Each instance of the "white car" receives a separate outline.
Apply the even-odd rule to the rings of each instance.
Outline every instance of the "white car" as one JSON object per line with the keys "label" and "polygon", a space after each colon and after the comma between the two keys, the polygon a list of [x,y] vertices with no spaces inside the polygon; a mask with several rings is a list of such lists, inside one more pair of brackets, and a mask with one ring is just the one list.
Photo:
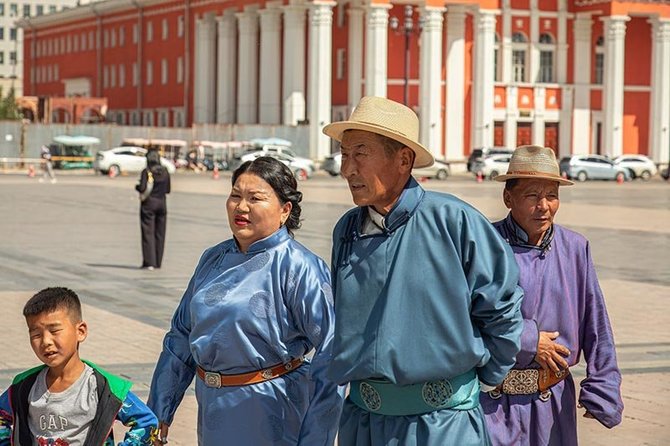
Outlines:
{"label": "white car", "polygon": [[476,175],[481,172],[481,173],[484,178],[488,178],[492,180],[498,176],[507,172],[512,154],[499,154],[488,156],[481,160],[475,161],[472,167],[472,172]]}
{"label": "white car", "polygon": [[628,169],[630,174],[633,179],[639,178],[645,181],[649,180],[653,176],[659,171],[653,161],[646,156],[642,155],[622,155],[613,159],[614,164]]}
{"label": "white car", "polygon": [[[97,153],[94,166],[96,171],[106,174],[110,173],[114,176],[124,173],[133,173],[140,172],[147,166],[146,157],[147,150],[141,147],[127,146],[122,146],[103,151]],[[165,158],[161,158],[161,163],[167,170],[169,174],[174,174],[176,170],[175,165],[169,160]]]}
{"label": "white car", "polygon": [[298,180],[306,180],[312,176],[316,169],[315,163],[310,159],[297,156],[288,148],[284,148],[282,151],[272,150],[266,150],[248,151],[242,155],[234,158],[231,164],[231,170],[235,170],[242,164],[247,161],[251,161],[262,156],[268,156],[277,159],[290,168]]}

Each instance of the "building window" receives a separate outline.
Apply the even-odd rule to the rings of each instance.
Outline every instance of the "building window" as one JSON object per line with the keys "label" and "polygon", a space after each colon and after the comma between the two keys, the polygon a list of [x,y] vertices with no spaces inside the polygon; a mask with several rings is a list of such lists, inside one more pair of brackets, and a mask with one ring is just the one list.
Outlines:
{"label": "building window", "polygon": [[158,114],[158,126],[163,127],[167,127],[168,125],[168,111],[159,111]]}
{"label": "building window", "polygon": [[109,44],[109,32],[108,30],[104,30],[103,37],[103,46],[104,48],[108,48]]}
{"label": "building window", "polygon": [[140,115],[138,111],[132,111],[130,115],[130,121],[131,125],[140,125]]}
{"label": "building window", "polygon": [[16,65],[17,63],[17,52],[15,51],[10,51],[9,54],[10,65]]}
{"label": "building window", "polygon": [[139,82],[139,75],[138,64],[134,62],[132,66],[132,84],[133,86],[137,86]]}
{"label": "building window", "polygon": [[66,51],[68,54],[72,52],[72,35],[70,34],[68,34],[67,39],[67,49]]}
{"label": "building window", "polygon": [[146,85],[152,85],[153,81],[153,62],[151,61],[147,61],[146,68]]}
{"label": "building window", "polygon": [[10,40],[12,41],[16,41],[17,39],[17,28],[13,27],[11,28],[10,29]]}
{"label": "building window", "polygon": [[79,40],[78,36],[75,35],[72,41],[73,46],[73,50],[74,52],[78,52],[79,50]]}
{"label": "building window", "polygon": [[336,51],[336,80],[340,80],[344,79],[345,67],[345,62],[346,50],[343,48],[338,48]]}
{"label": "building window", "polygon": [[54,80],[57,81],[59,80],[59,65],[54,65]]}
{"label": "building window", "polygon": [[133,26],[133,35],[132,40],[133,38],[133,44],[136,44],[138,41],[138,37],[139,33],[138,26],[139,25],[135,24]]}
{"label": "building window", "polygon": [[24,4],[23,7],[23,17],[30,17],[31,11],[30,4]]}
{"label": "building window", "polygon": [[151,42],[153,39],[153,23],[149,21],[146,25],[146,40],[147,42]]}
{"label": "building window", "polygon": [[121,87],[121,88],[125,87],[125,65],[121,64],[120,66],[119,64],[119,87]]}
{"label": "building window", "polygon": [[5,29],[4,27],[0,27],[0,40],[4,40],[4,29]]}
{"label": "building window", "polygon": [[153,126],[153,112],[151,111],[147,111],[144,115],[144,125],[147,126]]}
{"label": "building window", "polygon": [[123,26],[122,25],[119,29],[119,46],[122,47],[125,45],[125,27]]}
{"label": "building window", "polygon": [[110,46],[113,48],[117,47],[116,46],[116,30],[114,29],[113,28],[110,32]]}
{"label": "building window", "polygon": [[15,3],[11,3],[10,6],[9,10],[10,12],[10,17],[17,17],[18,15],[18,5]]}
{"label": "building window", "polygon": [[0,3],[0,16],[4,16],[5,14],[5,5],[4,3]]}
{"label": "building window", "polygon": [[526,52],[525,50],[513,50],[512,54],[513,64],[513,82],[525,82]]}
{"label": "building window", "polygon": [[5,55],[4,51],[0,51],[0,65],[4,65],[4,55]]}
{"label": "building window", "polygon": [[167,19],[163,19],[162,22],[162,38],[163,40],[167,40],[168,38],[168,28],[169,28]]}
{"label": "building window", "polygon": [[184,111],[175,109],[174,111],[173,109],[173,126],[176,127],[183,127],[184,125],[184,119],[183,112]]}
{"label": "building window", "polygon": [[111,65],[110,68],[110,88],[115,88],[116,86],[116,67],[115,65]]}
{"label": "building window", "polygon": [[86,51],[87,50],[86,45],[86,34],[84,33],[82,33],[80,37],[81,45],[81,49],[82,51]]}
{"label": "building window", "polygon": [[528,48],[528,41],[526,37],[523,33],[517,32],[512,34],[512,56],[513,82],[527,82],[526,77],[526,56]]}
{"label": "building window", "polygon": [[44,13],[44,6],[38,4],[36,7],[36,15],[39,16],[43,15]]}
{"label": "building window", "polygon": [[95,48],[94,37],[94,33],[93,31],[89,31],[88,38],[88,46],[89,50],[94,50]]}
{"label": "building window", "polygon": [[184,68],[183,57],[178,57],[177,61],[176,74],[176,79],[178,84],[184,83],[183,82],[184,72]]}
{"label": "building window", "polygon": [[57,10],[57,6],[55,5],[49,5],[49,13],[55,13]]}
{"label": "building window", "polygon": [[602,84],[604,75],[604,40],[602,36],[597,39],[596,46],[596,51],[594,65],[595,71],[594,84]]}
{"label": "building window", "polygon": [[501,78],[500,71],[500,66],[499,59],[501,54],[500,47],[500,39],[497,33],[495,35],[494,58],[494,81],[499,82]]}
{"label": "building window", "polygon": [[177,32],[179,38],[183,37],[184,33],[184,17],[183,15],[179,15],[177,21],[177,28],[178,26]]}
{"label": "building window", "polygon": [[554,70],[553,63],[554,55],[553,51],[548,51],[544,50],[540,52],[540,68],[539,83],[554,83]]}
{"label": "building window", "polygon": [[109,68],[108,66],[104,66],[103,69],[103,88],[108,88],[109,86]]}
{"label": "building window", "polygon": [[52,65],[48,65],[47,68],[47,80],[48,82],[52,82],[53,80],[53,69]]}
{"label": "building window", "polygon": [[548,33],[541,34],[539,39],[540,61],[540,70],[538,80],[541,83],[550,83],[555,82],[554,69],[554,38]]}
{"label": "building window", "polygon": [[161,64],[161,84],[165,85],[166,84],[168,83],[168,63],[167,59],[162,59]]}

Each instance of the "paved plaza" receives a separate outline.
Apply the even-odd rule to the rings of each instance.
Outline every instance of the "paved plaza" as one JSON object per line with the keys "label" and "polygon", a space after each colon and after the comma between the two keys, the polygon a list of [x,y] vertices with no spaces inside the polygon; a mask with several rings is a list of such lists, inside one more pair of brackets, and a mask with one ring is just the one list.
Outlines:
{"label": "paved plaza", "polygon": [[[82,348],[82,356],[134,381],[137,395],[146,399],[151,377],[165,331],[202,250],[231,236],[225,213],[225,199],[230,187],[230,173],[223,173],[217,182],[208,175],[182,174],[173,175],[172,192],[168,199],[167,241],[163,268],[152,272],[138,269],[141,262],[138,197],[134,190],[135,176],[114,178],[88,175],[60,174],[56,184],[41,183],[24,175],[0,174],[0,315],[4,332],[0,340],[0,390],[5,388],[17,372],[38,364],[29,344],[21,309],[26,300],[39,289],[53,285],[72,287],[82,298],[90,333]],[[622,425],[610,431],[593,420],[579,419],[580,440],[583,445],[666,445],[670,436],[670,223],[670,185],[657,178],[647,183],[633,182],[620,185],[610,182],[589,182],[560,190],[562,201],[556,222],[583,233],[589,240],[614,329],[620,367],[623,373],[624,417]],[[330,255],[330,232],[338,217],[352,205],[345,181],[320,174],[300,185],[303,192],[303,226],[295,237],[327,261]],[[471,176],[457,175],[444,182],[431,180],[422,184],[426,188],[449,192],[473,204],[493,221],[507,215],[501,199],[502,185],[492,182],[476,183]],[[170,446],[195,446],[196,404],[192,387],[185,397],[171,429]],[[576,368],[577,381],[586,374],[583,368]]]}

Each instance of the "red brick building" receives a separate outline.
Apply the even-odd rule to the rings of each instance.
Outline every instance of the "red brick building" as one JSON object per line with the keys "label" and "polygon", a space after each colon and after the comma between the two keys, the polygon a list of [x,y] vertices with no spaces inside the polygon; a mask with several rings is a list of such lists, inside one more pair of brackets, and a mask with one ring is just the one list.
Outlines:
{"label": "red brick building", "polygon": [[[26,95],[86,95],[110,98],[108,116],[125,125],[187,126],[193,123],[285,124],[310,123],[312,157],[323,158],[330,150],[330,141],[319,133],[323,124],[346,116],[362,95],[381,95],[403,102],[407,90],[408,102],[422,117],[421,139],[440,159],[461,160],[475,147],[496,145],[512,147],[526,143],[546,144],[560,153],[647,154],[658,162],[667,162],[670,149],[670,4],[664,1],[548,0],[352,0],[345,1],[307,0],[248,1],[236,0],[109,0],[25,21],[24,90]],[[414,28],[406,34],[404,24],[410,11]]]}

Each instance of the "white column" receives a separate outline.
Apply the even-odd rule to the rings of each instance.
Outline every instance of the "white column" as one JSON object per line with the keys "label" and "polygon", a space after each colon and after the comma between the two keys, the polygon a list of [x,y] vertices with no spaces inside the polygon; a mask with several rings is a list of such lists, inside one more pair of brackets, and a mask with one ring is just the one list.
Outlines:
{"label": "white column", "polygon": [[248,124],[257,123],[258,113],[258,17],[257,11],[250,10],[236,14],[238,21],[239,32],[238,51],[239,56],[238,71],[238,85],[237,118],[239,124]]}
{"label": "white column", "polygon": [[530,42],[530,50],[528,68],[529,75],[527,81],[531,83],[536,83],[538,78],[540,53],[538,45],[539,41],[539,31],[540,21],[538,5],[538,0],[530,0],[530,34],[529,38]]}
{"label": "white column", "polygon": [[544,146],[545,136],[545,124],[544,126],[546,103],[546,91],[544,87],[534,87],[534,115],[532,125],[532,144],[537,145]]}
{"label": "white column", "polygon": [[317,159],[323,159],[330,154],[330,138],[323,134],[322,130],[325,125],[331,121],[332,55],[332,8],[337,4],[333,1],[321,1],[310,6],[309,15],[309,27],[310,31],[309,42],[309,68],[308,97],[309,103],[308,112],[310,127],[310,157]]}
{"label": "white column", "polygon": [[[236,99],[236,78],[237,60],[236,49],[237,29],[236,20],[234,14],[226,12],[224,15],[217,18],[218,32],[217,80],[217,123],[235,123]],[[200,70],[195,73],[199,74]]]}
{"label": "white column", "polygon": [[348,56],[347,60],[348,98],[348,107],[350,114],[360,100],[362,96],[363,66],[363,48],[364,10],[359,7],[350,6],[348,10],[348,16],[349,20],[348,27]]}
{"label": "white column", "polygon": [[441,85],[442,51],[443,8],[423,7],[420,13],[424,24],[420,38],[420,141],[436,158],[442,158],[442,128],[441,117],[442,95],[439,94]]}
{"label": "white column", "polygon": [[626,23],[630,18],[626,16],[610,16],[601,18],[604,24],[605,42],[603,96],[603,147],[607,155],[614,157],[622,154],[623,144],[623,107],[624,85],[624,58]]}
{"label": "white column", "polygon": [[556,79],[559,84],[565,84],[567,80],[567,57],[568,53],[567,36],[567,6],[566,4],[567,0],[559,0],[558,7],[559,7],[558,16],[557,43],[556,66]]}
{"label": "white column", "polygon": [[450,160],[461,160],[465,158],[464,137],[464,109],[465,99],[464,95],[465,59],[465,23],[467,15],[463,6],[449,6],[446,17],[447,24],[446,35],[446,81],[445,90],[446,102],[445,125],[445,159]]}
{"label": "white column", "polygon": [[515,149],[517,145],[517,128],[518,106],[518,91],[517,87],[508,85],[506,89],[506,118],[504,126],[504,131],[505,147],[511,149]]}
{"label": "white column", "polygon": [[559,115],[559,146],[557,149],[559,157],[564,157],[570,155],[571,151],[571,144],[572,126],[571,115],[573,108],[573,86],[563,86],[561,90],[561,109]]}
{"label": "white column", "polygon": [[281,51],[281,10],[275,6],[259,11],[260,21],[260,65],[259,74],[260,78],[259,87],[259,124],[279,124],[281,119],[280,78],[281,63],[280,59]]}
{"label": "white column", "polygon": [[493,119],[494,97],[494,68],[493,63],[494,49],[495,15],[493,11],[481,10],[477,13],[476,26],[475,49],[474,83],[473,132],[473,147],[489,147],[493,145]]}
{"label": "white column", "polygon": [[591,47],[592,20],[590,15],[577,15],[573,23],[574,29],[574,44],[573,61],[574,97],[572,115],[572,130],[571,149],[573,154],[588,154],[591,138],[590,124],[591,120],[590,89],[592,64]]}
{"label": "white column", "polygon": [[511,83],[512,77],[512,43],[511,39],[512,33],[512,16],[510,0],[503,0],[502,15],[502,33],[500,45],[501,57],[500,61],[501,65],[501,81],[506,84]]}
{"label": "white column", "polygon": [[388,31],[388,22],[390,5],[371,5],[366,9],[367,23],[365,42],[365,92],[366,96],[375,96],[386,97],[387,93],[387,59],[388,43],[387,39]]}
{"label": "white column", "polygon": [[651,98],[650,129],[649,139],[650,143],[648,155],[656,162],[665,164],[669,163],[670,138],[670,20],[664,19],[653,19],[648,21],[652,24],[652,65]]}
{"label": "white column", "polygon": [[216,24],[213,15],[209,14],[201,19],[196,19],[195,63],[196,68],[197,66],[194,93],[194,123],[211,123],[215,122],[215,97],[216,81],[215,77],[216,69]]}
{"label": "white column", "polygon": [[289,5],[284,7],[283,78],[282,94],[284,115],[283,119],[284,125],[297,125],[298,121],[302,121],[306,118],[305,109],[305,60],[306,14],[307,8],[303,5]]}

